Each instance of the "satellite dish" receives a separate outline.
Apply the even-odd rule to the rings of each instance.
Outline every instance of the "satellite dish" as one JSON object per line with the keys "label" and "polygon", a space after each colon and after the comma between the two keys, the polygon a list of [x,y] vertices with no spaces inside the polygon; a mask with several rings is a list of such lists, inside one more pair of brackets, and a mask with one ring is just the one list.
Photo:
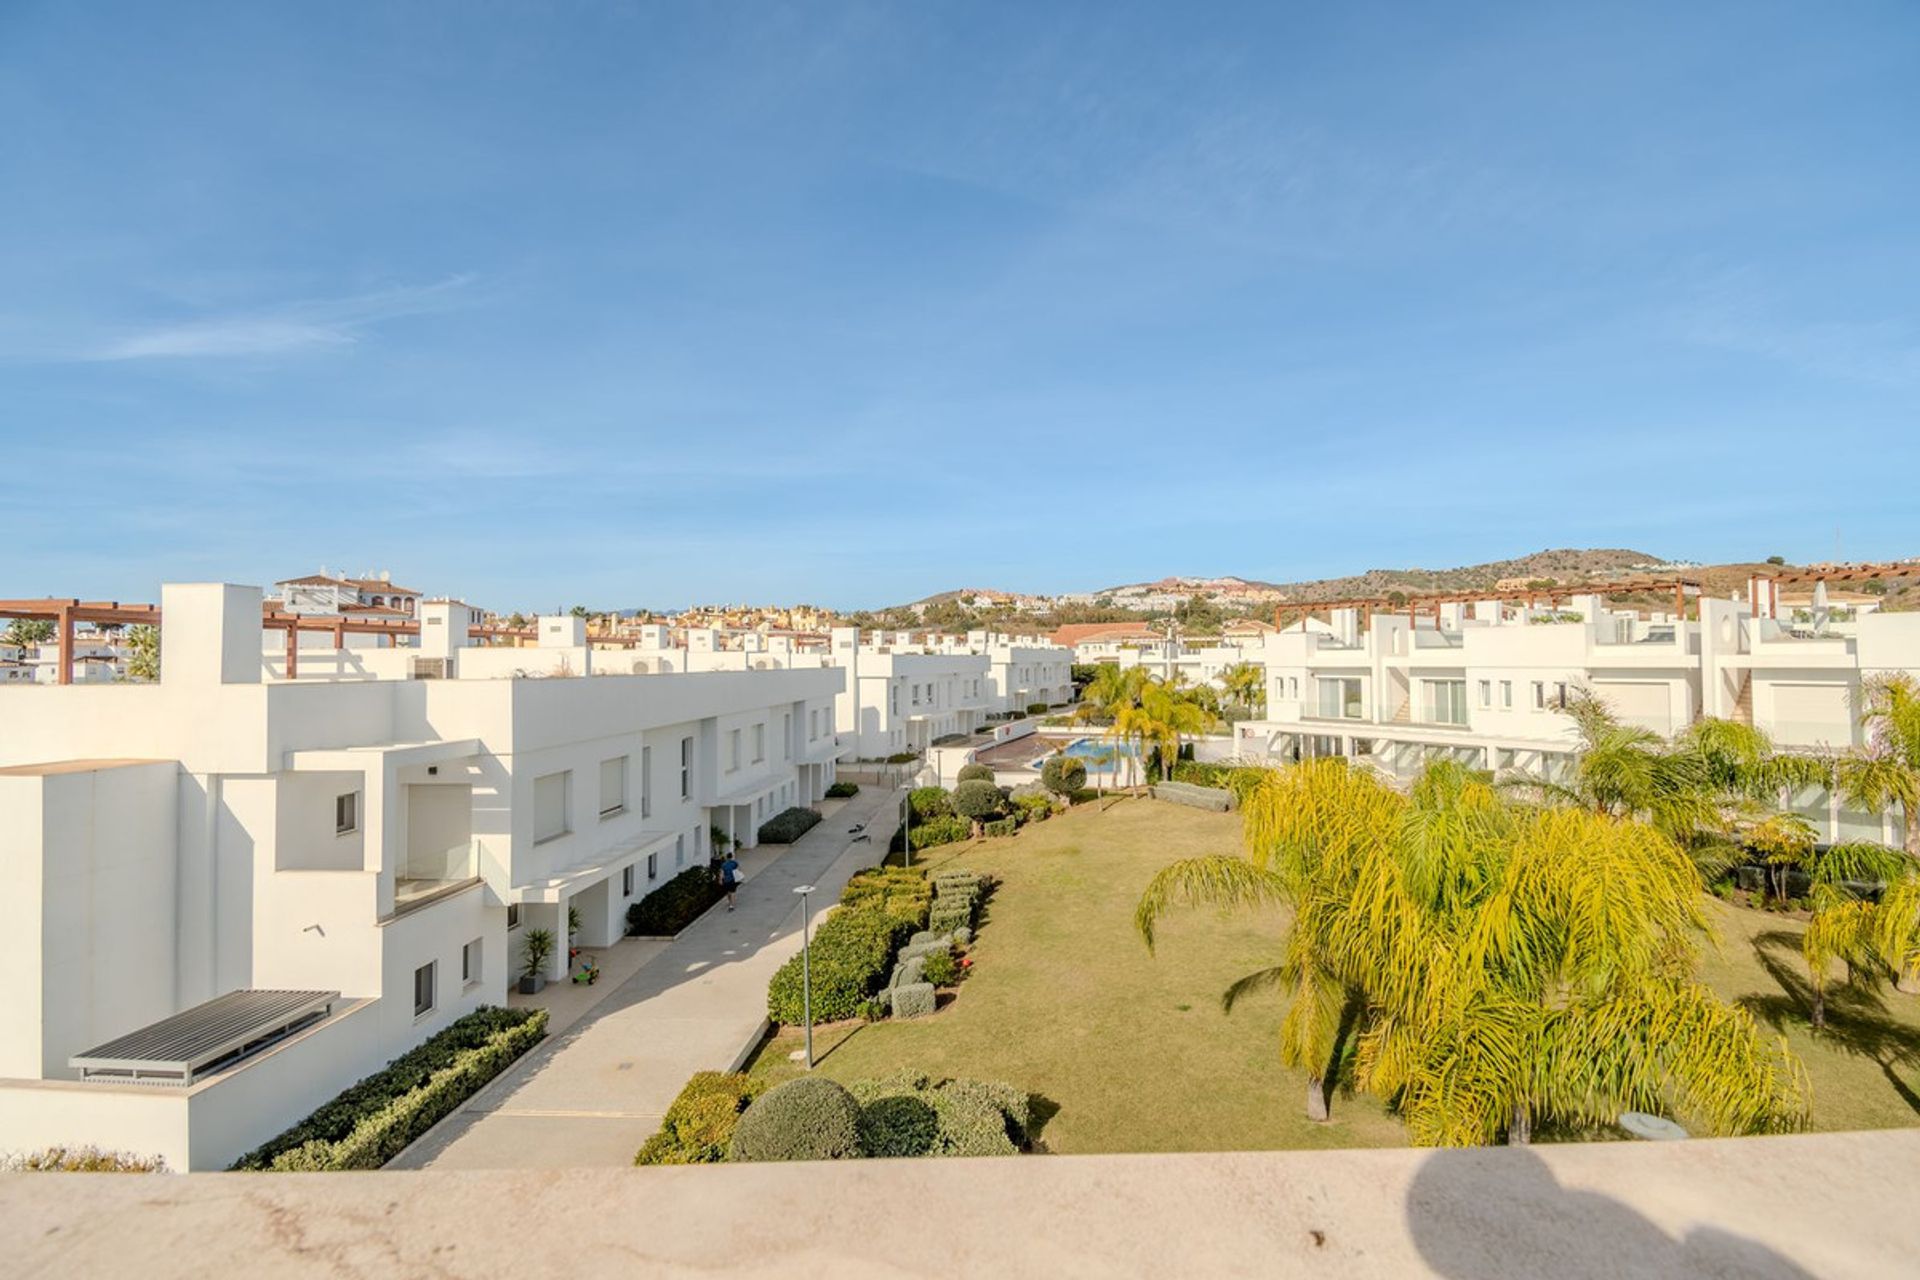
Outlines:
{"label": "satellite dish", "polygon": [[1672,1141],[1688,1139],[1690,1135],[1683,1127],[1668,1118],[1643,1112],[1629,1111],[1621,1114],[1618,1121],[1620,1127],[1636,1138],[1653,1141]]}

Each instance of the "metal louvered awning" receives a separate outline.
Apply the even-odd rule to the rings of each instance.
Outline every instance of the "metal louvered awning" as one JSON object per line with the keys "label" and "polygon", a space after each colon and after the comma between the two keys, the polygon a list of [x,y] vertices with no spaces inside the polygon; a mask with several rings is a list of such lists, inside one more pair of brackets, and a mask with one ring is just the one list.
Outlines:
{"label": "metal louvered awning", "polygon": [[223,995],[71,1057],[68,1064],[81,1072],[82,1080],[184,1086],[211,1072],[226,1068],[327,1017],[339,992],[282,990],[239,990]]}

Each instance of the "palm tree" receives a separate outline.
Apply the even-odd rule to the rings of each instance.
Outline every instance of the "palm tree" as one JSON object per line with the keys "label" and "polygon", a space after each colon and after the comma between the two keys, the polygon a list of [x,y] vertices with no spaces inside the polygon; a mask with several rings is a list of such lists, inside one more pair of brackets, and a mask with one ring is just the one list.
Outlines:
{"label": "palm tree", "polygon": [[[1801,940],[1809,975],[1812,1026],[1817,1030],[1825,1026],[1825,999],[1833,965],[1842,964],[1848,984],[1861,980],[1874,984],[1889,979],[1908,988],[1920,966],[1920,862],[1876,843],[1848,842],[1811,854],[1807,861],[1815,912]],[[1855,895],[1854,884],[1881,884],[1878,901]]]}
{"label": "palm tree", "polygon": [[1123,707],[1137,705],[1141,691],[1151,677],[1144,668],[1137,666],[1123,668],[1114,663],[1101,663],[1082,695],[1081,700],[1074,710],[1074,718],[1083,722],[1110,722]]}
{"label": "palm tree", "polygon": [[1220,673],[1219,680],[1229,700],[1255,713],[1265,709],[1267,689],[1266,670],[1262,665],[1250,662],[1240,662],[1229,667]]}
{"label": "palm tree", "polygon": [[1139,719],[1135,721],[1141,737],[1141,754],[1144,759],[1146,746],[1150,743],[1159,749],[1164,780],[1171,780],[1182,741],[1205,733],[1216,723],[1215,715],[1189,692],[1161,682],[1152,682],[1145,687],[1142,694]]}
{"label": "palm tree", "polygon": [[1850,804],[1880,813],[1898,803],[1904,818],[1903,848],[1908,856],[1920,859],[1920,684],[1905,672],[1872,677],[1863,683],[1861,721],[1867,745],[1840,757],[1835,771],[1838,788]]}
{"label": "palm tree", "polygon": [[[1570,805],[1536,808],[1505,803],[1483,776],[1445,761],[1429,766],[1404,799],[1360,774],[1353,815],[1296,803],[1296,815],[1246,820],[1249,837],[1279,839],[1272,849],[1250,845],[1247,871],[1230,876],[1219,863],[1180,864],[1155,879],[1136,916],[1143,927],[1177,897],[1225,902],[1288,901],[1296,913],[1276,974],[1359,993],[1365,1002],[1358,1071],[1360,1085],[1395,1104],[1417,1143],[1446,1145],[1529,1140],[1534,1123],[1606,1124],[1628,1109],[1677,1111],[1702,1130],[1725,1134],[1793,1128],[1805,1119],[1804,1079],[1783,1045],[1764,1042],[1747,1011],[1727,1005],[1693,978],[1697,939],[1706,927],[1695,867],[1674,841],[1649,823]],[[1296,993],[1307,1023],[1324,1029],[1326,1000]],[[1303,879],[1265,871],[1299,865],[1308,868]]]}

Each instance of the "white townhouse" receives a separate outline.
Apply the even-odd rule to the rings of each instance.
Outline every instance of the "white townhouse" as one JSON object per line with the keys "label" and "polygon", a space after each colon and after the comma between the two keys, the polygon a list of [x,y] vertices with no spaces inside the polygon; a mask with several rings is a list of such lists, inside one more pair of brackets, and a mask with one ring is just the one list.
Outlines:
{"label": "white townhouse", "polygon": [[[1707,714],[1755,724],[1785,748],[1831,752],[1862,743],[1857,711],[1862,681],[1879,672],[1920,672],[1920,614],[1864,614],[1851,623],[1798,629],[1754,612],[1748,603],[1701,597],[1698,621],[1609,611],[1599,596],[1582,595],[1561,609],[1544,610],[1494,601],[1439,605],[1438,616],[1375,612],[1364,626],[1357,608],[1334,609],[1326,630],[1293,628],[1268,636],[1260,654],[1269,681],[1266,719],[1237,724],[1232,751],[1241,757],[1290,759],[1337,755],[1364,760],[1398,778],[1407,779],[1429,758],[1451,758],[1496,771],[1562,777],[1578,743],[1577,728],[1561,708],[1571,692],[1584,689],[1600,697],[1624,721],[1671,737]],[[1891,839],[1891,816],[1851,812],[1821,788],[1788,798],[1828,839]]]}
{"label": "white townhouse", "polygon": [[973,653],[984,653],[989,659],[986,688],[995,713],[1024,714],[1029,706],[1039,704],[1054,706],[1073,700],[1071,669],[1074,659],[1073,650],[1034,638],[1003,635],[981,630],[967,633],[967,648]]}
{"label": "white townhouse", "polygon": [[835,628],[830,635],[830,661],[845,673],[846,682],[836,701],[836,721],[842,739],[856,758],[875,759],[906,751],[923,751],[940,738],[975,732],[995,709],[989,684],[990,660],[987,654],[914,643],[909,633],[877,633],[865,641],[857,628]]}
{"label": "white townhouse", "polygon": [[407,618],[414,616],[422,599],[421,592],[392,583],[390,574],[384,572],[356,578],[329,573],[323,567],[319,573],[278,581],[275,585],[279,593],[279,606],[288,612],[319,615],[352,614],[383,615]]}
{"label": "white townhouse", "polygon": [[584,654],[572,678],[514,678],[530,651],[472,647],[459,603],[424,604],[420,648],[364,651],[330,670],[304,656],[301,679],[270,678],[259,588],[200,583],[163,589],[162,678],[153,684],[0,688],[0,899],[12,904],[15,922],[0,943],[15,995],[0,1006],[0,1150],[78,1143],[162,1155],[173,1169],[217,1169],[479,1004],[500,1004],[523,967],[526,930],[547,928],[558,941],[546,977],[566,978],[566,921],[577,910],[579,945],[606,946],[621,935],[627,906],[683,868],[706,860],[713,826],[753,843],[759,823],[787,806],[812,803],[833,780],[832,714],[844,674],[831,669],[595,676]]}

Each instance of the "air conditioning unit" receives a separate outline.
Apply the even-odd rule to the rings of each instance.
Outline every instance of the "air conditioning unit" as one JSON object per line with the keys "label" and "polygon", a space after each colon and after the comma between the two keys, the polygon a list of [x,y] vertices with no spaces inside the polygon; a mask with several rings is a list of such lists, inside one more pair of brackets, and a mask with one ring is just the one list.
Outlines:
{"label": "air conditioning unit", "polygon": [[448,658],[433,658],[417,657],[412,659],[412,669],[411,674],[413,679],[447,679]]}

